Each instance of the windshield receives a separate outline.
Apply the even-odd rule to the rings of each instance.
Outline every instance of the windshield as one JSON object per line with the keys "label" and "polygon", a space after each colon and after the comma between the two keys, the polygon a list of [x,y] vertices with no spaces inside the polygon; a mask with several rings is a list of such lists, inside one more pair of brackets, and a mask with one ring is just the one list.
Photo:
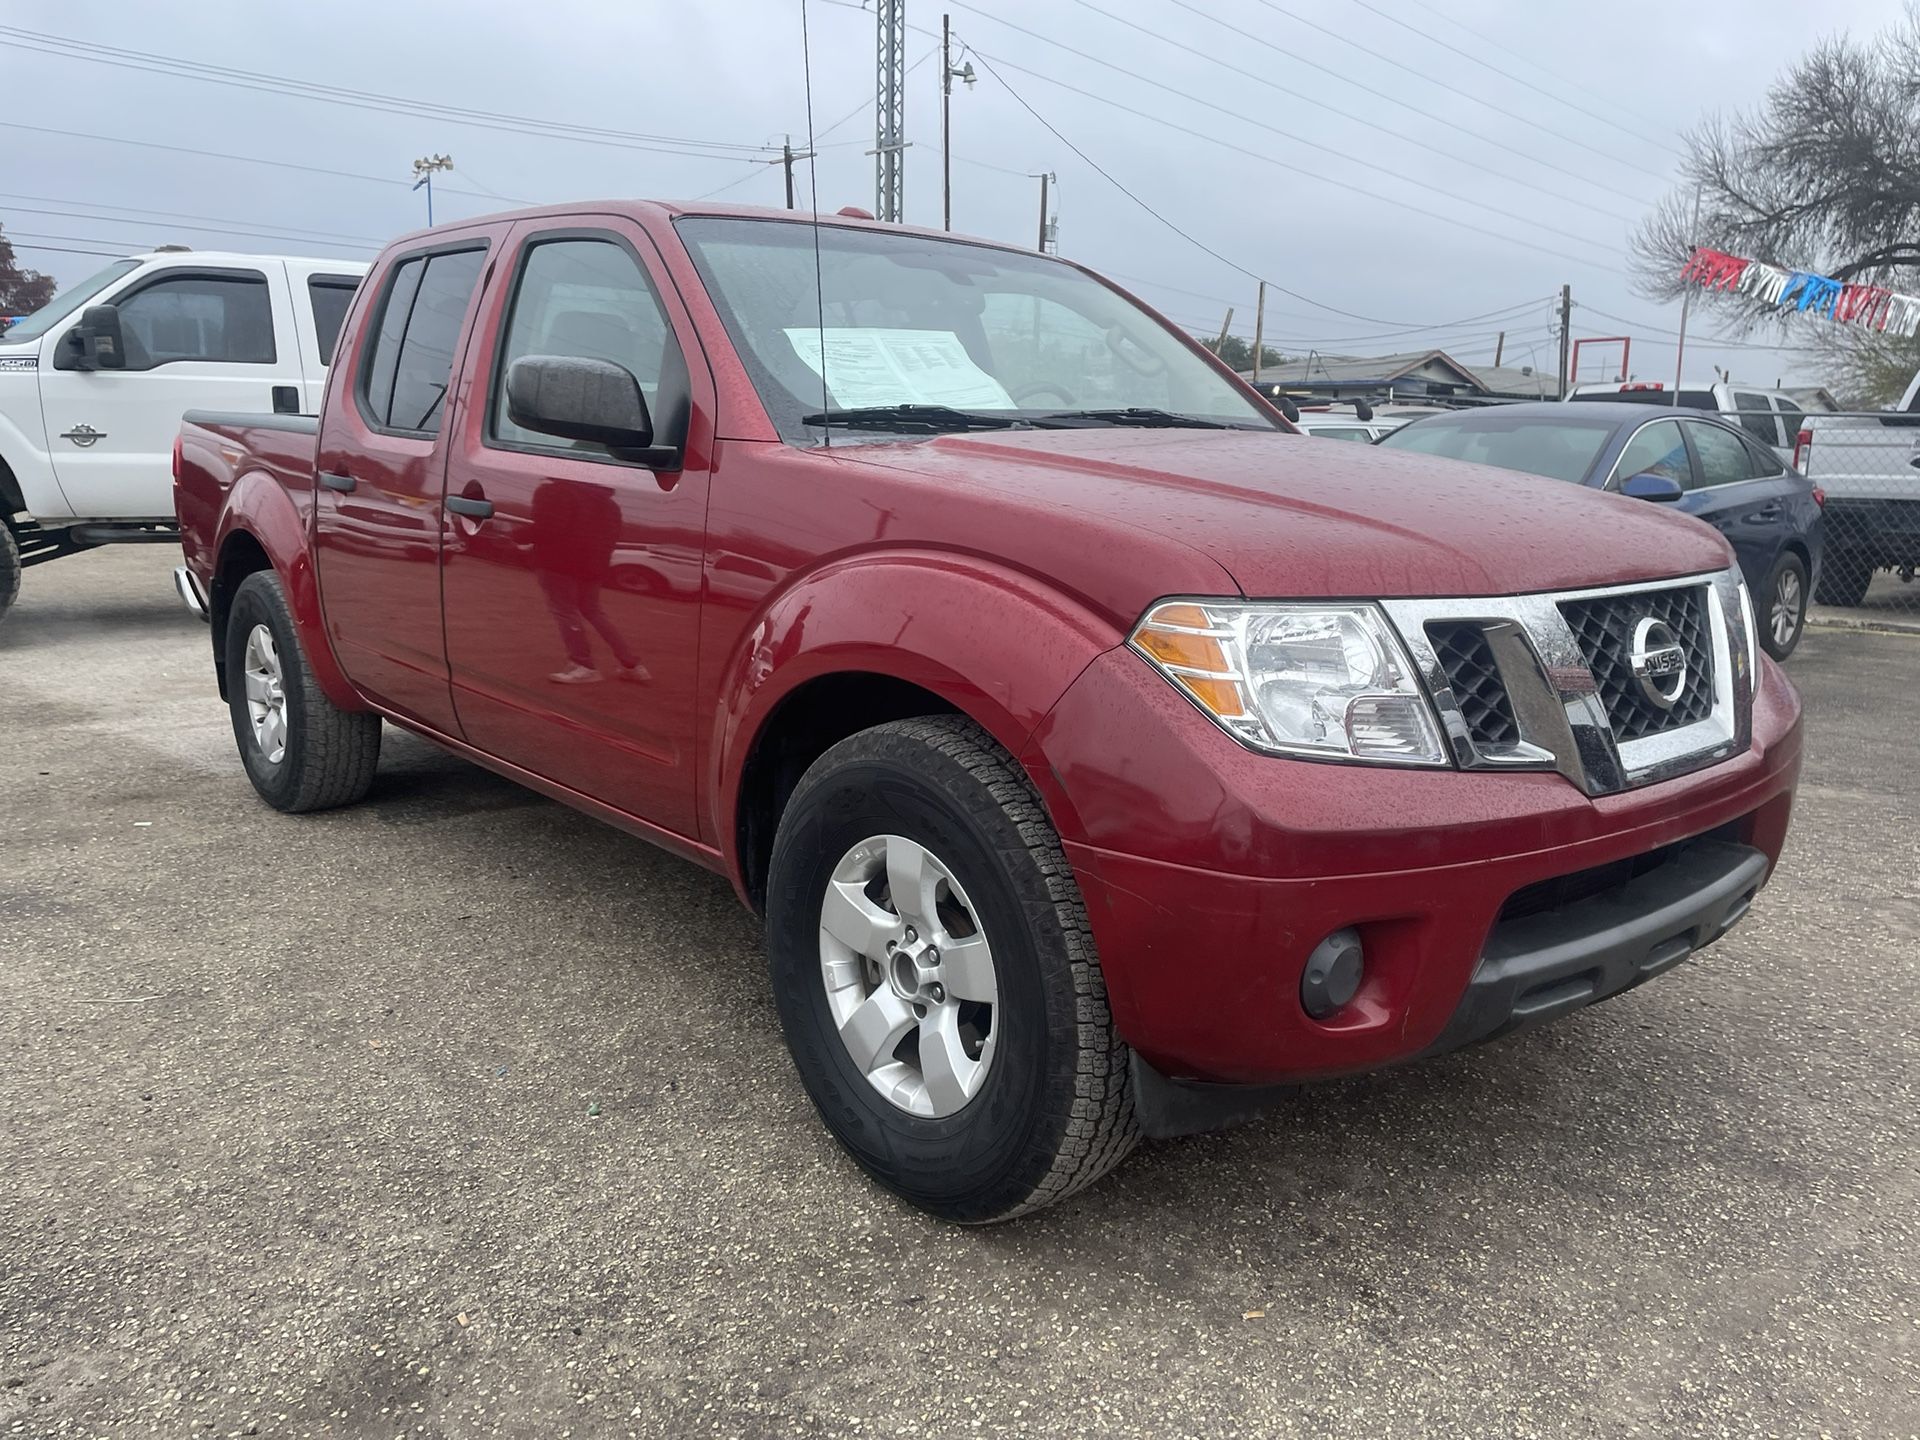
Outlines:
{"label": "windshield", "polygon": [[1566,420],[1548,416],[1502,416],[1497,413],[1480,412],[1434,417],[1414,423],[1381,438],[1379,446],[1480,463],[1565,481],[1583,482],[1617,426],[1607,422]]}
{"label": "windshield", "polygon": [[974,244],[894,232],[820,226],[817,288],[814,227],[804,222],[693,217],[676,225],[771,417],[783,436],[803,444],[821,439],[823,415],[883,432],[904,433],[1041,424],[1149,424],[1281,428],[1234,385],[1189,350],[1183,340],[1112,289],[1060,261]]}
{"label": "windshield", "polygon": [[0,342],[12,342],[39,337],[115,280],[136,268],[139,261],[123,260],[114,263],[86,280],[58,294],[44,306],[0,331]]}

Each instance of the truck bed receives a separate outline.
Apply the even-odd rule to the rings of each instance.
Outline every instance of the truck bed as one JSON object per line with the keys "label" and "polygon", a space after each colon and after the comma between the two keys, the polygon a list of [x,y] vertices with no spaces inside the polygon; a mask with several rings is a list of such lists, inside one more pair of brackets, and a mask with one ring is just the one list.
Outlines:
{"label": "truck bed", "polygon": [[175,499],[186,563],[203,586],[210,589],[217,557],[218,525],[229,492],[242,477],[262,474],[287,492],[303,520],[310,514],[315,480],[318,431],[318,416],[193,410],[184,414],[175,457]]}

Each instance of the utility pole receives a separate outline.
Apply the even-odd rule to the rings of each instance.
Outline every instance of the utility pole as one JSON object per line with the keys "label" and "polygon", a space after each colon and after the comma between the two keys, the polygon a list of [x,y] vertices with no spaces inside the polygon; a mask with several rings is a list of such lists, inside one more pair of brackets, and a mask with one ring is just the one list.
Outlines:
{"label": "utility pole", "polygon": [[1052,172],[1040,172],[1030,177],[1040,180],[1040,201],[1037,244],[1036,249],[1041,253],[1048,252],[1050,238],[1056,233],[1049,221],[1049,186],[1056,179]]}
{"label": "utility pole", "polygon": [[1221,331],[1218,337],[1214,349],[1217,356],[1223,348],[1225,341],[1229,336],[1232,321],[1235,309],[1229,305],[1226,312]]}
{"label": "utility pole", "polygon": [[1564,400],[1567,394],[1567,389],[1570,349],[1571,295],[1570,284],[1562,284],[1559,311],[1559,375],[1558,398]]}
{"label": "utility pole", "polygon": [[[1677,408],[1680,402],[1680,391],[1684,374],[1684,355],[1691,296],[1695,287],[1689,283],[1684,290],[1676,354],[1676,372],[1671,404]],[[1699,211],[1701,198],[1700,189],[1696,187],[1689,238],[1690,244],[1697,244]]]}
{"label": "utility pole", "polygon": [[811,150],[796,153],[792,148],[790,135],[784,138],[781,159],[765,163],[780,164],[784,167],[786,209],[791,210],[795,209],[795,190],[794,165],[796,161],[813,159],[815,152]]}
{"label": "utility pole", "polygon": [[951,61],[950,15],[943,14],[941,49],[942,197],[943,230],[951,231],[950,103],[953,80],[959,79],[970,88],[975,84],[976,78],[971,62],[956,70]]}
{"label": "utility pole", "polygon": [[415,182],[412,188],[418,190],[425,186],[428,226],[433,226],[432,176],[437,171],[449,171],[454,167],[451,159],[446,153],[416,159],[413,163]]}
{"label": "utility pole", "polygon": [[902,223],[904,203],[904,92],[905,0],[876,0],[876,208],[876,219],[891,223]]}
{"label": "utility pole", "polygon": [[1264,311],[1266,283],[1263,279],[1259,284],[1254,337],[1251,379],[1256,388],[1260,382],[1263,350],[1264,324]]}
{"label": "utility pole", "polygon": [[1496,351],[1493,363],[1494,367],[1498,368],[1502,362],[1504,347],[1505,333],[1503,329],[1498,334],[1496,345]]}

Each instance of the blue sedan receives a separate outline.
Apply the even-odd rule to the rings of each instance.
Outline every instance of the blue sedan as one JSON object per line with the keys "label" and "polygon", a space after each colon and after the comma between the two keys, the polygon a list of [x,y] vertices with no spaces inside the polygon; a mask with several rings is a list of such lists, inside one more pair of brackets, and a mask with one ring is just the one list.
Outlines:
{"label": "blue sedan", "polygon": [[1664,406],[1573,401],[1506,405],[1434,415],[1413,422],[1375,442],[1382,446],[1481,463],[1670,504],[1720,529],[1732,545],[1755,602],[1762,646],[1776,659],[1784,659],[1798,644],[1822,553],[1822,494],[1767,447],[1714,416]]}

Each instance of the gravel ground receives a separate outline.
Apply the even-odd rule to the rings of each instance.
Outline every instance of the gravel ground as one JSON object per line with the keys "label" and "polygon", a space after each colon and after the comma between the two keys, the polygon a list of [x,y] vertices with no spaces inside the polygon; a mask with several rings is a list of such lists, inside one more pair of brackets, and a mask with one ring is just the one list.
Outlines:
{"label": "gravel ground", "polygon": [[320,818],[281,818],[251,797],[211,685],[204,629],[177,607],[164,549],[107,551],[32,571],[0,638],[0,1435],[61,1436],[1182,1435],[1914,1435],[1920,1422],[1920,1128],[1913,1016],[1920,1011],[1920,783],[1914,762],[1920,639],[1812,632],[1790,668],[1812,715],[1809,768],[1784,872],[1732,937],[1652,986],[1555,1028],[1397,1073],[1316,1087],[1244,1130],[1148,1148],[1080,1201],[986,1232],[944,1229],[872,1189],[816,1125],[782,1049],[755,928],[720,881],[394,732],[372,802]]}

